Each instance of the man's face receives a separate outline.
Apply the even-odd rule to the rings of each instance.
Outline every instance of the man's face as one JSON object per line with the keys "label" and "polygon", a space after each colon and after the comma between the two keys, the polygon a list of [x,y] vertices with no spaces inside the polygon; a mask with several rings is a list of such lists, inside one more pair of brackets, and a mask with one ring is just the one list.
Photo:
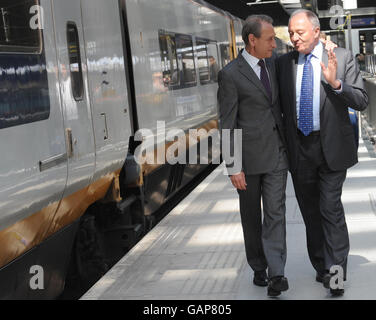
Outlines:
{"label": "man's face", "polygon": [[249,35],[249,41],[254,51],[254,56],[260,59],[268,58],[272,56],[273,49],[276,49],[275,34],[274,29],[272,25],[268,23],[262,21],[262,25],[261,34],[259,38],[256,37],[252,34]]}
{"label": "man's face", "polygon": [[311,52],[318,42],[319,41],[320,27],[314,27],[313,25],[305,13],[301,13],[292,17],[290,21],[288,29],[291,41],[296,51],[303,54],[307,54]]}

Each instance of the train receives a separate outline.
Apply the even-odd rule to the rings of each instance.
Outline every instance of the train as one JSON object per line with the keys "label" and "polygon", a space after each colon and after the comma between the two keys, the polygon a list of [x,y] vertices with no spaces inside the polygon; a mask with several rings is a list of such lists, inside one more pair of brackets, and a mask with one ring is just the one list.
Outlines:
{"label": "train", "polygon": [[[0,0],[0,146],[2,153],[0,162],[0,299],[57,299],[63,292],[67,275],[74,274],[81,279],[94,274],[104,274],[109,268],[109,259],[123,256],[155,223],[154,214],[211,164],[215,158],[199,159],[196,164],[139,163],[134,154],[142,142],[135,138],[137,132],[146,128],[153,134],[158,134],[158,123],[163,123],[166,130],[178,128],[188,135],[190,129],[212,129],[218,127],[216,94],[218,86],[216,75],[219,69],[236,57],[243,44],[241,37],[242,20],[200,0],[66,0],[62,1],[42,0]],[[156,153],[169,142],[164,139],[156,139],[151,152]],[[189,148],[197,148],[205,137]]]}

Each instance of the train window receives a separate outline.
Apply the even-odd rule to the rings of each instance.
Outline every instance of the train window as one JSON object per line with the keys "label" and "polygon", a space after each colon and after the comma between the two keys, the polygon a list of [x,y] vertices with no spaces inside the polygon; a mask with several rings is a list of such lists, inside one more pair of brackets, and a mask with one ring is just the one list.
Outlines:
{"label": "train window", "polygon": [[188,35],[171,33],[163,30],[159,30],[159,40],[161,55],[163,74],[163,84],[171,90],[194,86],[197,84],[196,77],[196,72],[194,58],[192,37]]}
{"label": "train window", "polygon": [[22,56],[16,57],[9,55],[0,55],[1,72],[0,81],[0,129],[26,124],[48,119],[50,114],[50,104],[47,74],[44,61],[37,55],[24,57]]}
{"label": "train window", "polygon": [[218,77],[219,67],[218,63],[219,61],[217,45],[215,42],[210,42],[207,44],[207,48],[209,60],[210,80],[212,82],[218,82]]}
{"label": "train window", "polygon": [[45,56],[43,48],[42,41],[37,25],[35,30],[29,28],[29,22],[35,20],[30,20],[29,12],[37,12],[33,9],[41,9],[36,5],[37,1],[0,0],[0,89],[0,129],[3,129],[48,119],[50,114],[50,101]]}
{"label": "train window", "polygon": [[228,41],[227,43],[221,43],[219,47],[220,47],[221,57],[222,66],[224,67],[225,66],[231,61],[230,48]]}
{"label": "train window", "polygon": [[175,35],[171,33],[166,32],[162,30],[159,30],[159,41],[161,53],[162,66],[163,72],[163,82],[165,86],[171,89],[175,87],[180,85],[180,75],[178,71],[178,64],[176,50]]}
{"label": "train window", "polygon": [[213,41],[208,40],[204,39],[196,39],[196,43],[197,45],[196,49],[198,61],[199,73],[200,81],[201,85],[216,82],[218,81],[218,74],[219,70],[218,61],[218,57],[217,44]]}
{"label": "train window", "polygon": [[198,63],[198,69],[199,73],[200,83],[203,84],[209,83],[210,79],[209,66],[208,56],[207,47],[207,41],[203,40],[196,39],[196,48]]}
{"label": "train window", "polygon": [[192,37],[188,35],[177,34],[175,35],[176,41],[178,65],[180,75],[181,87],[189,87],[197,85],[195,64],[194,60],[193,47]]}
{"label": "train window", "polygon": [[69,60],[71,79],[71,85],[74,98],[77,101],[83,99],[83,80],[82,69],[79,40],[77,27],[74,22],[67,22],[67,40]]}
{"label": "train window", "polygon": [[42,8],[37,0],[0,0],[0,52],[34,53],[41,53],[41,38],[42,22],[40,18],[42,15]]}

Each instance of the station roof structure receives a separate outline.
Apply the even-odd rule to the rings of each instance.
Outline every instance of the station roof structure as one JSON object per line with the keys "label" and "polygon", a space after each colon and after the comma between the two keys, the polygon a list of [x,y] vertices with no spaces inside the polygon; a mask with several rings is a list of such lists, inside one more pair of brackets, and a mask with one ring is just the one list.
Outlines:
{"label": "station roof structure", "polygon": [[230,0],[232,1],[224,0],[204,0],[207,2],[215,6],[227,11],[237,17],[244,19],[248,16],[252,14],[266,14],[272,17],[275,25],[287,25],[291,9],[294,10],[302,7],[300,0]]}
{"label": "station roof structure", "polygon": [[311,10],[317,14],[320,20],[322,30],[328,30],[332,29],[329,23],[332,17],[338,15],[337,11],[330,10],[335,6],[344,6],[343,15],[350,13],[352,17],[356,19],[352,24],[354,28],[369,27],[376,27],[376,5],[375,0],[357,0],[352,2],[356,3],[356,8],[347,10],[344,0],[230,0],[205,0],[205,1],[234,15],[242,19],[252,14],[267,14],[273,18],[275,26],[287,26],[290,14],[295,10],[302,8]]}

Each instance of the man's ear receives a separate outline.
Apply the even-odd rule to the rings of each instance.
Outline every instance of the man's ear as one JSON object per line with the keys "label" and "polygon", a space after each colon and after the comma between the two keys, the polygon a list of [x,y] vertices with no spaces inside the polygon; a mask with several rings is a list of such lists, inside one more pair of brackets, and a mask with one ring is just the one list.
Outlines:
{"label": "man's ear", "polygon": [[255,37],[253,34],[249,34],[248,36],[248,40],[251,47],[255,46],[254,45]]}
{"label": "man's ear", "polygon": [[316,35],[319,39],[320,37],[320,33],[321,31],[319,27],[316,27],[315,30],[315,37]]}

